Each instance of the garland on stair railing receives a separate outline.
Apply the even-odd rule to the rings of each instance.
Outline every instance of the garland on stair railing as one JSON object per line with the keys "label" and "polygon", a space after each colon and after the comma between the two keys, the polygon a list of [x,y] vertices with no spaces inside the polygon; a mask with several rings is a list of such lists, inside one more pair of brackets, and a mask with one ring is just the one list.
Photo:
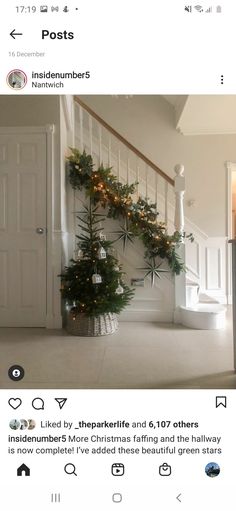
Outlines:
{"label": "garland on stair railing", "polygon": [[139,197],[136,203],[132,197],[135,192],[138,183],[128,184],[123,184],[118,181],[116,176],[112,172],[112,167],[104,167],[102,163],[95,172],[92,157],[85,152],[81,153],[78,149],[71,148],[71,154],[67,159],[67,166],[70,182],[74,190],[85,190],[87,195],[92,199],[94,205],[100,205],[107,209],[107,217],[115,219],[124,219],[124,225],[118,233],[120,234],[119,239],[123,239],[124,245],[133,238],[138,238],[143,242],[145,249],[145,258],[152,267],[156,267],[155,260],[156,257],[166,260],[171,270],[174,274],[178,275],[185,270],[184,264],[177,253],[176,249],[182,241],[183,236],[193,241],[193,235],[182,234],[177,231],[169,236],[165,223],[158,221],[158,213],[156,209],[156,204],[152,203],[146,198]]}

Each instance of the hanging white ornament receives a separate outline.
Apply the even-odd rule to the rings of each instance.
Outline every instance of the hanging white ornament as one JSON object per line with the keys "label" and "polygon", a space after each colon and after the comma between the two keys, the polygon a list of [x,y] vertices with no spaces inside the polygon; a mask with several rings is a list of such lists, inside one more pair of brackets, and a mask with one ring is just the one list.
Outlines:
{"label": "hanging white ornament", "polygon": [[75,252],[76,259],[79,260],[83,258],[83,252],[79,247]]}
{"label": "hanging white ornament", "polygon": [[121,295],[119,294],[123,294],[124,290],[120,283],[119,284],[115,292],[117,293],[115,294]]}
{"label": "hanging white ornament", "polygon": [[100,232],[99,235],[100,240],[102,241],[106,241],[106,235],[102,232]]}
{"label": "hanging white ornament", "polygon": [[100,284],[102,282],[102,278],[100,274],[93,274],[92,277],[92,283],[95,284]]}
{"label": "hanging white ornament", "polygon": [[106,259],[107,255],[105,250],[102,246],[98,249],[97,256],[99,260]]}
{"label": "hanging white ornament", "polygon": [[115,265],[117,266],[114,266],[114,271],[119,272],[120,270],[119,266]]}

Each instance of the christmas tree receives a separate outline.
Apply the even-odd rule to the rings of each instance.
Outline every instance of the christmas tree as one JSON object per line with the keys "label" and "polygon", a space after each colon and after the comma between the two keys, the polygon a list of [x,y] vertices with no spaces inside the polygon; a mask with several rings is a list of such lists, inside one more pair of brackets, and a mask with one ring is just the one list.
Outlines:
{"label": "christmas tree", "polygon": [[107,313],[114,313],[119,314],[128,304],[133,296],[134,292],[126,285],[122,278],[124,274],[121,267],[113,253],[112,246],[113,242],[107,241],[102,224],[106,217],[98,212],[98,207],[93,207],[91,199],[89,206],[80,211],[78,216],[79,222],[80,233],[77,237],[78,241],[78,245],[75,258],[71,260],[71,265],[66,268],[61,276],[62,280],[62,296],[66,301],[74,318],[80,313],[84,313],[88,316],[96,316]]}

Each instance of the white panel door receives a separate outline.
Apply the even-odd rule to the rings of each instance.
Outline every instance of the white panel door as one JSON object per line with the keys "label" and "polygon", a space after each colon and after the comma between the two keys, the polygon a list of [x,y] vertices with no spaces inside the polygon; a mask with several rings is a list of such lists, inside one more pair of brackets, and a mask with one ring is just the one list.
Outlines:
{"label": "white panel door", "polygon": [[46,323],[46,134],[27,134],[17,129],[15,133],[0,134],[0,326],[15,327],[44,327]]}

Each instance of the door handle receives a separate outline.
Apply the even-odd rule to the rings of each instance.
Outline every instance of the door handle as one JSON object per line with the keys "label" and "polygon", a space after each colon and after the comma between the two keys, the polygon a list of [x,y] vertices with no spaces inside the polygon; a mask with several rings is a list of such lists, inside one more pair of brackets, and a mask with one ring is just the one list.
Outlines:
{"label": "door handle", "polygon": [[36,228],[36,233],[41,235],[42,234],[44,233],[45,229],[41,227],[37,227],[39,228]]}

